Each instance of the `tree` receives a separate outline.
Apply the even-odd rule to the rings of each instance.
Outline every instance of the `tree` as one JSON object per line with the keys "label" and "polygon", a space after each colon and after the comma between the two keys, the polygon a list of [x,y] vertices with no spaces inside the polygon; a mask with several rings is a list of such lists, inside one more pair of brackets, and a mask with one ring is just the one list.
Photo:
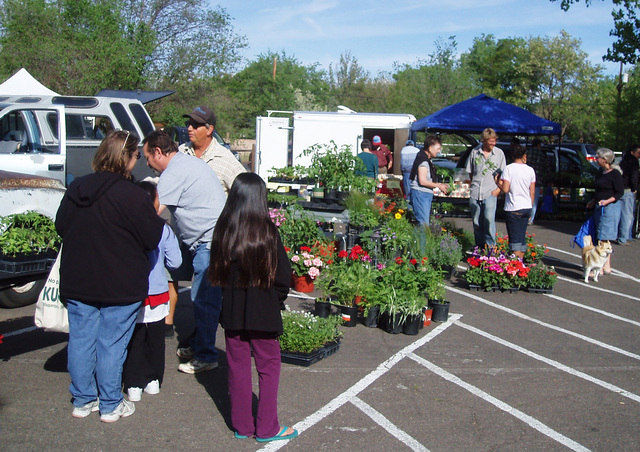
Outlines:
{"label": "tree", "polygon": [[[613,5],[619,8],[613,10],[612,15],[614,23],[614,29],[609,33],[617,39],[602,59],[609,61],[636,64],[640,58],[640,20],[638,17],[638,13],[640,6],[640,0],[612,0]],[[580,0],[560,0],[561,4],[561,8],[566,11],[575,3],[579,3]],[[592,3],[592,0],[584,0],[587,7]],[[550,0],[557,3],[558,0]]]}
{"label": "tree", "polygon": [[456,55],[457,44],[454,37],[450,37],[447,42],[439,39],[435,42],[436,49],[427,61],[420,61],[414,66],[406,64],[402,65],[396,64],[393,77],[396,82],[391,91],[391,102],[394,110],[413,114],[419,118],[466,99],[476,94],[478,90],[471,76],[461,68],[459,60]]}
{"label": "tree", "polygon": [[280,54],[272,53],[260,54],[258,58],[228,80],[228,89],[238,106],[240,113],[234,122],[234,129],[243,130],[245,135],[255,135],[255,117],[261,115],[266,115],[267,110],[291,111],[302,108],[314,110],[326,110],[329,97],[329,84],[323,71],[319,69],[317,64],[302,66],[297,59],[289,56],[284,51]]}
{"label": "tree", "polygon": [[154,33],[146,27],[126,24],[122,20],[122,4],[116,0],[103,0],[95,2],[87,0],[61,0],[54,2],[43,0],[4,0],[0,14],[0,72],[6,77],[25,66],[33,75],[50,88],[65,94],[76,94],[91,95],[103,88],[139,88],[144,86],[144,72],[148,64],[147,58],[153,49]]}

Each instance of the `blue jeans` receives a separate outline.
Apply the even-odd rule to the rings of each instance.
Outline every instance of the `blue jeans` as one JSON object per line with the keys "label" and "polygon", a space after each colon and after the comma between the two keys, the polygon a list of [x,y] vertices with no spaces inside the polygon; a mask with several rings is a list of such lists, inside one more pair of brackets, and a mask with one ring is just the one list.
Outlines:
{"label": "blue jeans", "polygon": [[631,238],[634,219],[635,193],[628,191],[622,196],[618,202],[621,204],[621,212],[618,233],[618,239],[619,243],[625,243]]}
{"label": "blue jeans", "polygon": [[411,202],[416,219],[419,223],[429,225],[430,223],[430,215],[431,207],[433,199],[433,193],[428,192],[424,192],[417,190],[412,190],[411,193]]}
{"label": "blue jeans", "polygon": [[528,222],[533,223],[536,213],[540,197],[541,192],[544,188],[536,185],[534,198],[530,215]]}
{"label": "blue jeans", "polygon": [[204,243],[199,245],[192,251],[194,274],[192,283],[191,294],[196,328],[196,332],[191,344],[196,359],[207,363],[216,362],[218,358],[218,353],[215,348],[216,334],[222,303],[222,292],[220,287],[211,285],[207,278],[207,274],[210,261],[210,251]]}
{"label": "blue jeans", "polygon": [[517,251],[526,251],[526,231],[531,212],[529,208],[516,211],[505,211],[507,233],[509,238],[510,251],[513,253]]}
{"label": "blue jeans", "polygon": [[470,197],[470,212],[472,217],[475,245],[482,249],[486,246],[494,246],[496,243],[495,239],[496,233],[495,215],[497,204],[497,197],[493,196],[489,196],[486,200],[479,201]]}
{"label": "blue jeans", "polygon": [[597,238],[598,240],[613,241],[617,239],[620,219],[621,206],[620,202],[615,202],[602,207],[596,206],[594,210],[594,219],[596,223]]}
{"label": "blue jeans", "polygon": [[121,381],[123,365],[127,354],[127,347],[132,335],[141,302],[122,305],[91,304],[69,299],[67,304],[69,319],[68,368],[71,378],[70,390],[74,406],[80,407],[99,398],[99,409],[102,414],[113,412],[123,399]]}
{"label": "blue jeans", "polygon": [[403,186],[405,198],[405,200],[409,201],[410,199],[411,187],[410,172],[406,172],[402,171],[403,179]]}

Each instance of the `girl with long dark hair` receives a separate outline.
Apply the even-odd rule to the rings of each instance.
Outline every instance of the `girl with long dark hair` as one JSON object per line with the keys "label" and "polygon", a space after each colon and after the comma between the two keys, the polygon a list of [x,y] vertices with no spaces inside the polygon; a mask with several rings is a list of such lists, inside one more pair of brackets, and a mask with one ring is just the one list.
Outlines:
{"label": "girl with long dark hair", "polygon": [[[260,177],[253,173],[242,173],[237,176],[230,190],[227,201],[214,230],[211,248],[211,257],[208,276],[212,284],[221,286],[223,291],[222,311],[220,317],[220,324],[224,329],[228,368],[228,376],[231,407],[231,418],[236,438],[241,439],[253,436],[260,442],[290,439],[296,437],[298,432],[292,428],[280,426],[277,414],[277,397],[281,364],[280,347],[277,338],[284,331],[280,312],[288,293],[291,274],[291,267],[277,230],[269,217],[267,205],[266,186]],[[254,419],[252,411],[252,377],[251,358],[252,350],[259,379],[259,395],[257,415]]]}

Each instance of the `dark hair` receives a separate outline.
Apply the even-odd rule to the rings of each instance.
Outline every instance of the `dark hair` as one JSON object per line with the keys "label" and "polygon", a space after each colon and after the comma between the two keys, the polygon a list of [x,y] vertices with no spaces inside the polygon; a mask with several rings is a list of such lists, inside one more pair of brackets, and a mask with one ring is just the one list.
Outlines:
{"label": "dark hair", "polygon": [[133,157],[134,153],[138,152],[138,146],[139,140],[137,134],[124,130],[120,130],[109,132],[97,149],[92,162],[92,169],[96,172],[112,172],[124,175],[129,177],[128,165]]}
{"label": "dark hair", "polygon": [[241,173],[236,178],[229,192],[225,206],[216,224],[212,239],[208,277],[213,285],[244,287],[255,287],[266,289],[273,285],[277,266],[278,231],[270,218],[267,206],[266,186],[263,180],[255,173]]}
{"label": "dark hair", "polygon": [[516,144],[512,146],[511,153],[512,157],[514,160],[522,158],[526,153],[527,151],[526,147],[523,146],[519,144]]}
{"label": "dark hair", "polygon": [[631,153],[635,151],[640,148],[640,145],[636,143],[629,145],[626,152]]}
{"label": "dark hair", "polygon": [[154,203],[156,199],[158,194],[157,191],[157,185],[149,181],[144,181],[144,180],[136,183],[139,187],[146,191],[149,196]]}
{"label": "dark hair", "polygon": [[155,130],[145,137],[142,143],[147,144],[149,148],[159,148],[164,155],[168,155],[174,153],[178,151],[178,147],[177,143],[173,141],[169,135],[165,132],[161,130]]}
{"label": "dark hair", "polygon": [[371,150],[372,149],[372,145],[370,140],[366,139],[364,139],[361,144],[361,149],[363,150],[366,148]]}
{"label": "dark hair", "polygon": [[425,138],[424,145],[424,150],[426,153],[428,149],[432,146],[436,144],[436,143],[441,145],[442,144],[441,140],[438,136],[434,135],[430,135]]}
{"label": "dark hair", "polygon": [[542,141],[538,138],[534,138],[532,141],[532,147],[537,147],[542,145]]}

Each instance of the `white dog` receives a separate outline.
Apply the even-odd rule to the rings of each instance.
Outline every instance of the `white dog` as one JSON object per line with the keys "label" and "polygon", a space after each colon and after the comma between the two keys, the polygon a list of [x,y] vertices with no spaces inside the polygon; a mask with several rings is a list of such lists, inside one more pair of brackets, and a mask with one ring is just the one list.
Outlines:
{"label": "white dog", "polygon": [[582,251],[582,256],[584,271],[584,279],[585,283],[588,283],[590,273],[594,270],[594,281],[598,283],[598,277],[608,258],[613,252],[613,247],[609,241],[599,241],[595,247],[592,243],[592,240],[590,236],[585,236],[583,240],[584,244]]}

